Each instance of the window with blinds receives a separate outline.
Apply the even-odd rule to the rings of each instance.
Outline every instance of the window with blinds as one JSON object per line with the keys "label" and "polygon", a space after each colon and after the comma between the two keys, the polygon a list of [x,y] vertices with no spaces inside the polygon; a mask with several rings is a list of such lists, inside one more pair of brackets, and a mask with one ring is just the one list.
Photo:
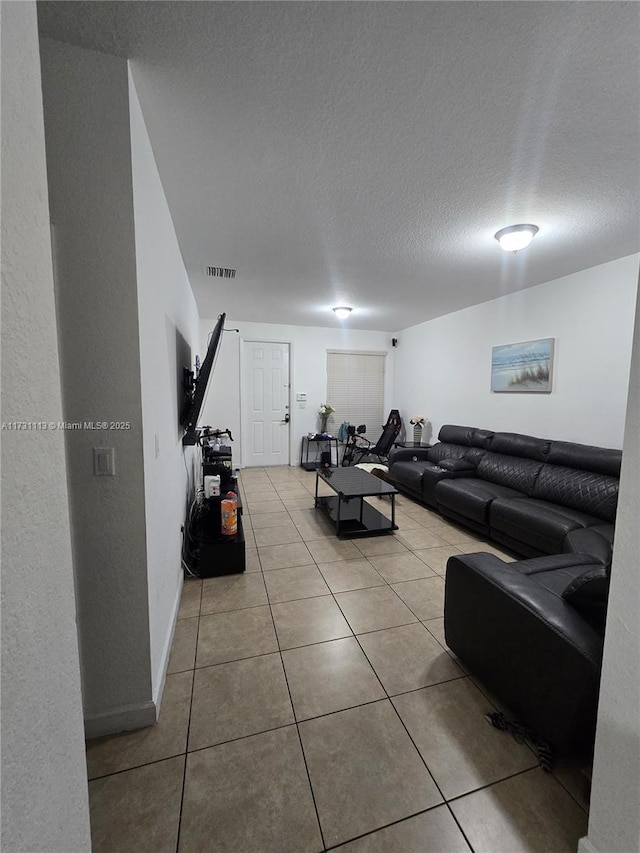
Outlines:
{"label": "window with blinds", "polygon": [[386,353],[327,350],[327,400],[336,410],[331,419],[333,432],[336,433],[341,423],[347,421],[353,425],[367,424],[366,437],[374,443],[381,433],[384,420],[384,386]]}

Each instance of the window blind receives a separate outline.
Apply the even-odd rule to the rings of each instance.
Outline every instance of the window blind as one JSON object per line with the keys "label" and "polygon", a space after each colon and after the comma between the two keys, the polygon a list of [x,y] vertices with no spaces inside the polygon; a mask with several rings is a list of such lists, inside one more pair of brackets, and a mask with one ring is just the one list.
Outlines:
{"label": "window blind", "polygon": [[384,420],[384,385],[386,353],[327,350],[327,400],[336,410],[329,421],[335,434],[341,422],[346,421],[355,426],[366,424],[367,428],[366,437],[374,443],[381,433]]}

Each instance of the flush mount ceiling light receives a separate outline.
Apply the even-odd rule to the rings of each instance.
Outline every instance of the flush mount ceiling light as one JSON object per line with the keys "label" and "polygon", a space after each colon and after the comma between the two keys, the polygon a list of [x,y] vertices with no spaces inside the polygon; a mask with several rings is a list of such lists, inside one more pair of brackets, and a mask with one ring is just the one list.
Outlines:
{"label": "flush mount ceiling light", "polygon": [[339,306],[332,309],[336,315],[340,320],[345,319],[349,316],[353,309],[351,307],[343,306]]}
{"label": "flush mount ceiling light", "polygon": [[499,243],[502,249],[506,251],[516,252],[527,247],[531,242],[538,231],[538,227],[532,224],[519,224],[506,227],[500,230],[495,234],[495,238]]}

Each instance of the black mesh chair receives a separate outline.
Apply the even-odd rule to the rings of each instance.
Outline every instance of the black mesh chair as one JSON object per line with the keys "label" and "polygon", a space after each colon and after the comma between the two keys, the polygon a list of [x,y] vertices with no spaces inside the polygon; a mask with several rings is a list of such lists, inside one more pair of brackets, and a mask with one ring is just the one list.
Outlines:
{"label": "black mesh chair", "polygon": [[343,460],[343,466],[345,458],[349,456],[346,465],[356,465],[365,457],[375,457],[382,465],[386,462],[389,453],[401,429],[402,423],[398,410],[391,410],[389,417],[378,440],[374,445],[361,435],[354,435],[354,443],[352,447],[347,446]]}

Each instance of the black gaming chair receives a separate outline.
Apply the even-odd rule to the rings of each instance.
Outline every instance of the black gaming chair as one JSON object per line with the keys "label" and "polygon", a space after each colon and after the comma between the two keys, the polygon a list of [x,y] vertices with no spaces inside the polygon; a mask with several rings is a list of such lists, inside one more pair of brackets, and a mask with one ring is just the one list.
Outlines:
{"label": "black gaming chair", "polygon": [[[364,457],[375,457],[382,465],[386,461],[389,453],[401,429],[402,423],[398,410],[391,410],[389,417],[377,442],[373,445],[367,439],[360,435],[353,435],[354,442],[350,445],[348,440],[342,465],[358,464]],[[349,439],[353,438],[350,433]],[[358,428],[359,433],[362,428]]]}

